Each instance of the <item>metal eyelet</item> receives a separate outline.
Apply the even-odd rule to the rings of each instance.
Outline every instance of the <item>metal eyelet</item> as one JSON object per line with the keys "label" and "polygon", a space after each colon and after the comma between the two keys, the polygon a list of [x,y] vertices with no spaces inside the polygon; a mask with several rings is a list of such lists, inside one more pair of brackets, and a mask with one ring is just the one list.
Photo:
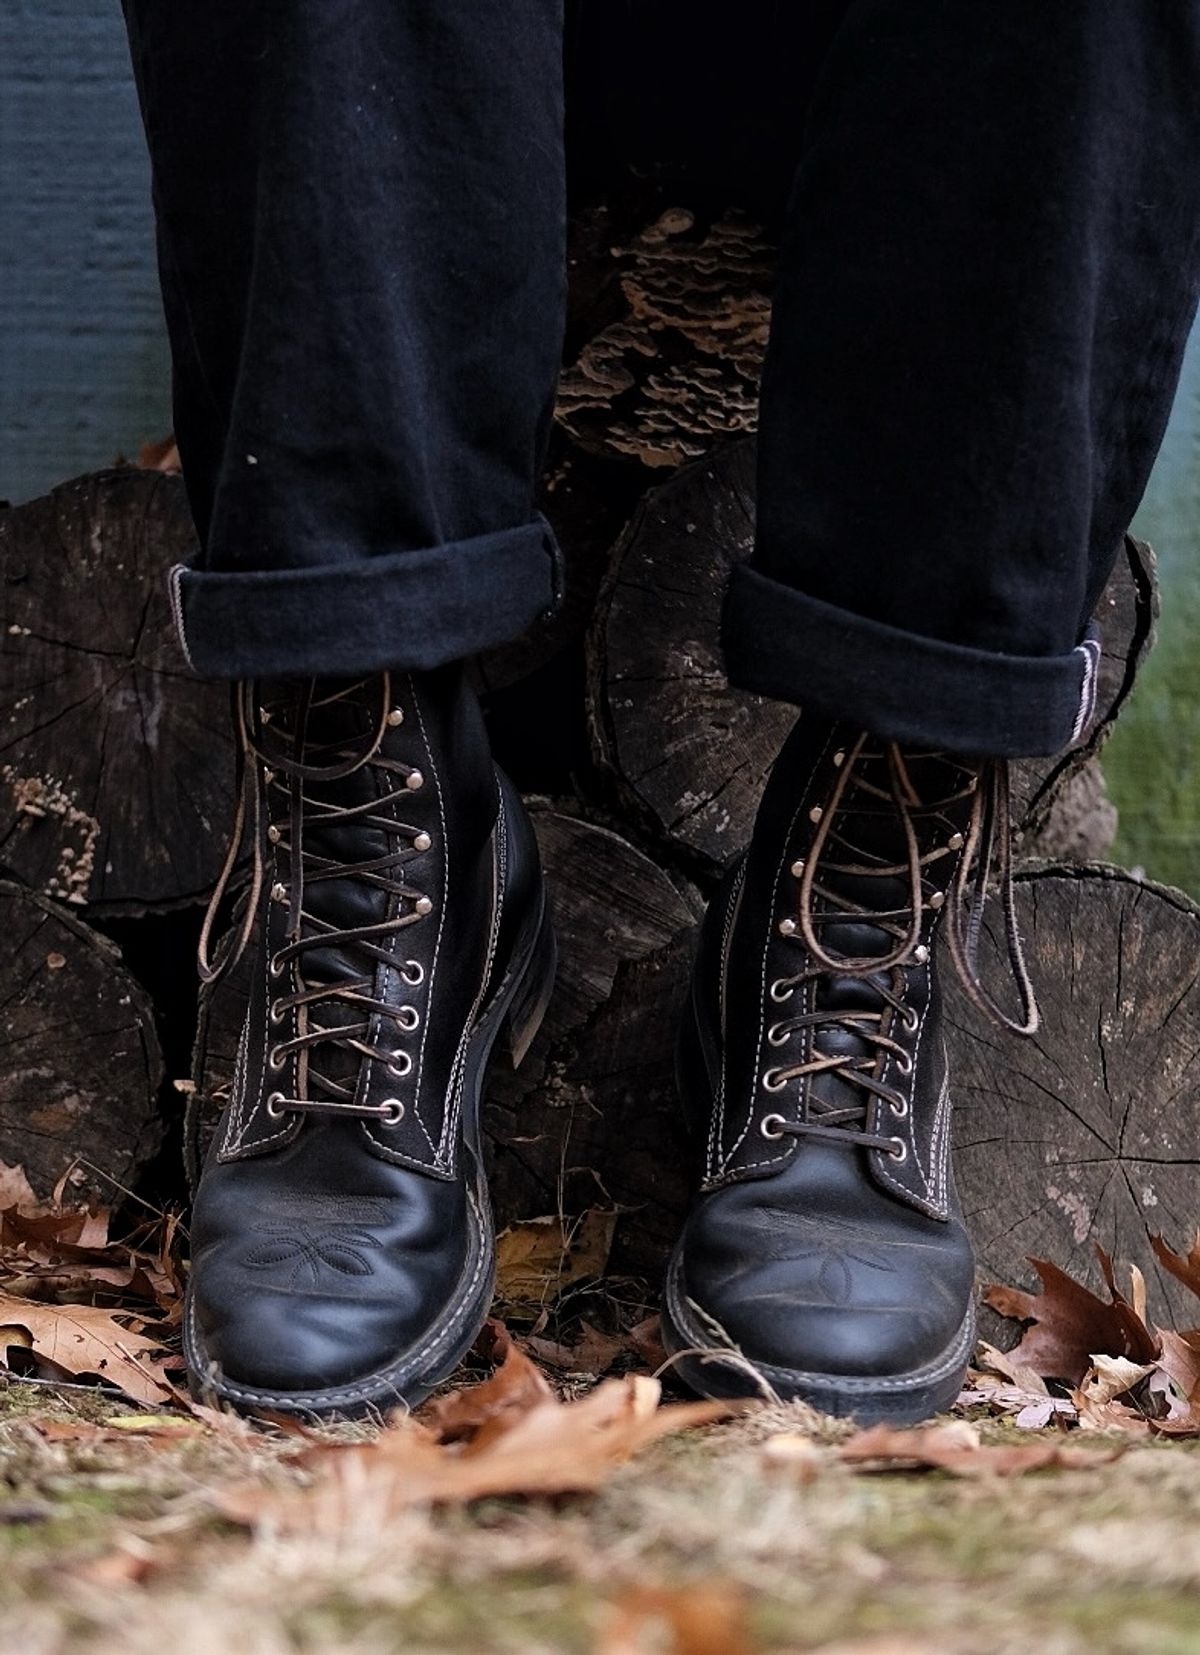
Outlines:
{"label": "metal eyelet", "polygon": [[414,791],[420,790],[424,784],[424,778],[422,772],[418,769],[413,769],[406,778],[405,785],[407,789]]}
{"label": "metal eyelet", "polygon": [[271,978],[276,979],[283,975],[286,968],[286,964],[278,960],[278,958],[273,956],[268,963],[268,971]]}
{"label": "metal eyelet", "polygon": [[760,1124],[760,1134],[765,1138],[773,1141],[782,1138],[786,1124],[785,1118],[777,1114],[769,1114],[764,1116]]}
{"label": "metal eyelet", "polygon": [[899,1119],[907,1118],[909,1111],[909,1104],[907,1099],[900,1098],[893,1100],[889,1099],[889,1109],[894,1118]]}
{"label": "metal eyelet", "polygon": [[394,1098],[384,1099],[380,1107],[380,1115],[385,1125],[398,1125],[405,1115],[405,1106],[402,1100]]}
{"label": "metal eyelet", "polygon": [[779,1079],[780,1071],[772,1068],[764,1071],[761,1077],[761,1084],[764,1090],[773,1093],[783,1090],[786,1084],[786,1079]]}
{"label": "metal eyelet", "polygon": [[386,722],[389,727],[399,727],[404,721],[404,713],[402,707],[394,707],[386,714]]}
{"label": "metal eyelet", "polygon": [[[785,979],[776,979],[770,986],[770,997],[776,1003],[782,1003],[791,998],[795,991],[796,985]],[[779,993],[781,989],[785,992]]]}
{"label": "metal eyelet", "polygon": [[893,1147],[887,1152],[893,1160],[902,1165],[907,1159],[908,1151],[906,1144],[900,1138],[893,1138],[891,1142]]}
{"label": "metal eyelet", "polygon": [[920,1028],[920,1017],[914,1008],[905,1008],[902,1013],[902,1020],[903,1026],[909,1033],[914,1033]]}
{"label": "metal eyelet", "polygon": [[413,842],[413,848],[418,852],[423,853],[429,850],[432,845],[432,839],[429,833],[422,831],[415,835]]}
{"label": "metal eyelet", "polygon": [[268,1066],[272,1071],[277,1073],[283,1069],[287,1061],[287,1057],[280,1054],[278,1048],[272,1047],[268,1054]]}
{"label": "metal eyelet", "polygon": [[933,891],[928,899],[928,905],[931,910],[937,911],[944,905],[946,898],[946,894],[943,890]]}
{"label": "metal eyelet", "polygon": [[913,1060],[911,1055],[907,1053],[901,1053],[896,1055],[896,1066],[897,1070],[901,1075],[906,1076],[911,1075],[913,1068]]}
{"label": "metal eyelet", "polygon": [[405,961],[400,970],[399,974],[404,981],[411,986],[417,987],[424,981],[425,973],[423,966],[417,961],[409,959]]}
{"label": "metal eyelet", "polygon": [[270,896],[273,901],[281,903],[287,900],[288,894],[286,885],[282,882],[275,882],[271,888]]}
{"label": "metal eyelet", "polygon": [[280,1119],[284,1112],[283,1105],[285,1101],[284,1094],[275,1090],[269,1095],[265,1106],[267,1115],[274,1119]]}
{"label": "metal eyelet", "polygon": [[419,916],[426,916],[432,911],[433,907],[432,899],[423,895],[417,899],[414,905],[415,911]]}
{"label": "metal eyelet", "polygon": [[923,944],[919,944],[913,951],[913,958],[915,963],[922,965],[928,963],[930,956],[930,951],[927,945]]}
{"label": "metal eyelet", "polygon": [[[386,1065],[387,1072],[397,1078],[405,1078],[412,1072],[413,1062],[411,1055],[402,1050],[395,1050],[391,1055],[393,1060]],[[402,1066],[396,1066],[402,1062]]]}
{"label": "metal eyelet", "polygon": [[397,1008],[396,1019],[399,1027],[409,1032],[416,1030],[420,1022],[420,1015],[416,1008],[410,1005],[405,1005]]}
{"label": "metal eyelet", "polygon": [[790,1038],[790,1032],[785,1030],[781,1033],[782,1025],[774,1024],[767,1029],[767,1040],[774,1047],[784,1046]]}

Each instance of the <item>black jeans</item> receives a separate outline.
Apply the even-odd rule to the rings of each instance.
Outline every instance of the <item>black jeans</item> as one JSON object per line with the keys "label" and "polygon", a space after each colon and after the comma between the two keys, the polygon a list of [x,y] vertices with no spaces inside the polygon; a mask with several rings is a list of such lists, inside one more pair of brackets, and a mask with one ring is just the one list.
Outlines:
{"label": "black jeans", "polygon": [[[1191,0],[818,0],[690,9],[720,55],[723,32],[761,28],[763,63],[797,65],[789,109],[798,160],[789,197],[760,406],[757,546],[730,585],[723,633],[734,683],[858,722],[880,735],[1013,756],[1054,751],[1070,740],[1093,664],[1082,630],[1143,491],[1168,415],[1200,278],[1200,5]],[[561,349],[565,290],[561,0],[124,0],[152,163],[164,300],[174,356],[176,429],[203,555],[173,578],[178,618],[194,668],[214,676],[298,675],[434,665],[509,639],[556,601],[558,549],[535,504]]]}

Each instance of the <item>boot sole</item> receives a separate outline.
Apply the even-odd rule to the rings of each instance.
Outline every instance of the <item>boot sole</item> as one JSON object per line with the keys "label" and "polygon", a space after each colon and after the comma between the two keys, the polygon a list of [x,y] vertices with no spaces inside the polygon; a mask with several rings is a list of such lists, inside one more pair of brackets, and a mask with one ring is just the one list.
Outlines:
{"label": "boot sole", "polygon": [[463,1136],[475,1169],[474,1185],[467,1192],[471,1219],[469,1249],[452,1316],[435,1329],[421,1347],[403,1352],[386,1367],[344,1386],[302,1391],[269,1391],[243,1386],[221,1375],[208,1361],[190,1293],[186,1301],[183,1334],[191,1393],[201,1402],[224,1401],[239,1413],[278,1412],[314,1418],[353,1418],[418,1405],[462,1362],[489,1314],[495,1286],[494,1226],[482,1155],[481,1121],[484,1084],[498,1039],[506,1030],[514,1067],[519,1066],[542,1022],[553,989],[557,959],[556,941],[544,893],[530,942],[515,951],[513,961],[474,1028],[463,1069]]}
{"label": "boot sole", "polygon": [[705,1327],[698,1308],[683,1294],[681,1283],[682,1258],[678,1250],[671,1262],[664,1291],[661,1320],[663,1344],[677,1374],[699,1395],[716,1398],[768,1395],[768,1388],[783,1400],[801,1400],[826,1415],[851,1419],[863,1425],[882,1423],[900,1425],[917,1423],[949,1408],[957,1397],[976,1342],[975,1309],[972,1303],[956,1336],[938,1358],[910,1372],[883,1376],[842,1375],[796,1370],[758,1362],[739,1350],[736,1361],[723,1359],[720,1345],[714,1345],[712,1325]]}

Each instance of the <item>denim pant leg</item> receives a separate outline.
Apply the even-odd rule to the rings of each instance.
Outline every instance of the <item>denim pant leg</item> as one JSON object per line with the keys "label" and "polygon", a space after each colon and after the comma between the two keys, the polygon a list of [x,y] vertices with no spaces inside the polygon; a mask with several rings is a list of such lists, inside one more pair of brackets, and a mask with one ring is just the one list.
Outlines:
{"label": "denim pant leg", "polygon": [[431,666],[510,639],[557,600],[558,547],[534,503],[559,366],[565,297],[561,0],[515,0],[500,7],[461,0],[125,0],[126,20],[151,159],[161,278],[173,356],[176,433],[202,552],[195,567],[173,574],[177,618],[193,667],[206,676],[298,675]]}
{"label": "denim pant leg", "polygon": [[751,559],[734,573],[723,619],[728,670],[735,684],[858,722],[878,735],[982,754],[1029,755],[1056,751],[1071,740],[1095,661],[1083,631],[1140,499],[1168,418],[1200,278],[1200,13],[1196,0],[1003,0],[847,0],[815,74],[789,206],[761,396],[757,541]]}

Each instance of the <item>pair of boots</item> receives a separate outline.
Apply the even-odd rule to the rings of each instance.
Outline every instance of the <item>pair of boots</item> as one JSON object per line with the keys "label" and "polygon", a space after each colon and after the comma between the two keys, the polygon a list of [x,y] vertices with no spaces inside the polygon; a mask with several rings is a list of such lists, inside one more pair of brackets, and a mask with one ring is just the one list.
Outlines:
{"label": "pair of boots", "polygon": [[[344,1415],[419,1401],[456,1366],[475,1338],[493,1295],[494,1251],[479,1122],[486,1071],[499,1041],[520,1061],[550,997],[555,952],[534,837],[518,796],[492,762],[477,706],[457,667],[432,673],[236,689],[242,759],[240,825],[212,911],[217,909],[243,840],[251,851],[251,882],[222,959],[201,961],[210,980],[250,946],[256,966],[233,1086],[196,1191],[184,1346],[194,1386],[239,1408]],[[663,1333],[687,1382],[709,1395],[774,1390],[860,1419],[919,1419],[954,1399],[973,1345],[973,1261],[948,1162],[950,1097],[933,943],[940,920],[969,992],[982,996],[972,958],[988,866],[1008,854],[1004,764],[904,750],[805,715],[778,756],[747,853],[710,906],[679,1042],[679,1082],[697,1150],[699,1189],[665,1281]],[[1036,1019],[1009,906],[1008,933],[1027,1027]]]}

